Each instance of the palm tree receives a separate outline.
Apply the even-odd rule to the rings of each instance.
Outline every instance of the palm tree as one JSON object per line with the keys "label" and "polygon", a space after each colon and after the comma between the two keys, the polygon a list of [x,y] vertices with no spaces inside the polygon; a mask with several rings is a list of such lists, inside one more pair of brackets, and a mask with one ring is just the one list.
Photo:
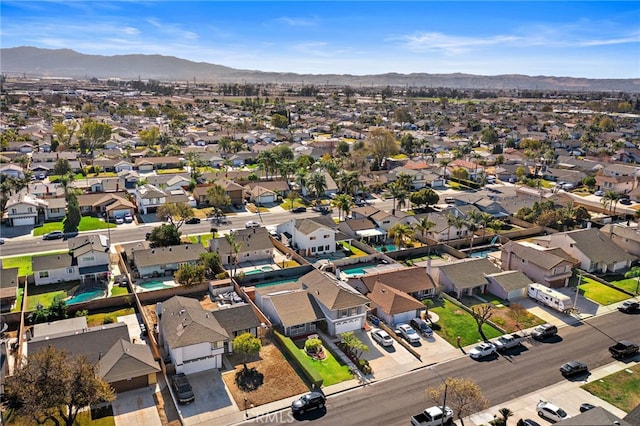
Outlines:
{"label": "palm tree", "polygon": [[605,199],[608,200],[609,204],[609,210],[611,213],[611,207],[613,207],[613,215],[617,214],[616,213],[616,207],[618,202],[621,198],[620,194],[615,191],[611,190],[613,191],[607,191],[602,198],[602,200],[603,204]]}
{"label": "palm tree", "polygon": [[493,231],[495,235],[498,235],[499,231],[501,230],[503,226],[503,222],[501,220],[497,219],[492,221],[487,225],[493,230]]}
{"label": "palm tree", "polygon": [[346,194],[338,194],[331,202],[332,205],[338,208],[339,216],[339,221],[342,220],[342,212],[344,212],[346,217],[350,211],[354,204],[353,199],[350,195]]}
{"label": "palm tree", "polygon": [[476,221],[472,220],[468,220],[464,222],[464,224],[470,233],[469,237],[470,239],[470,249],[472,249],[474,240],[475,232],[478,228],[478,224]]}
{"label": "palm tree", "polygon": [[480,219],[479,219],[482,226],[483,231],[482,235],[483,241],[486,234],[486,229],[489,223],[493,220],[493,216],[491,214],[482,212],[480,215]]}
{"label": "palm tree", "polygon": [[320,172],[316,171],[317,172],[313,172],[309,178],[309,184],[313,189],[316,199],[316,206],[319,202],[319,199],[324,193],[327,187],[326,179],[324,174]]}
{"label": "palm tree", "polygon": [[64,191],[65,198],[67,198],[70,184],[74,181],[75,177],[74,173],[69,172],[62,175],[60,177],[59,182],[62,187],[63,187]]}
{"label": "palm tree", "polygon": [[238,260],[238,254],[242,245],[236,241],[236,233],[232,231],[225,235],[225,239],[229,246],[229,256],[228,260],[229,260],[230,276],[232,279],[235,275],[235,272],[237,268]]}
{"label": "palm tree", "polygon": [[[404,198],[406,198],[407,193],[405,189],[397,182],[392,182],[389,186],[390,192],[393,198],[393,203],[392,214],[395,214],[396,204],[396,200],[402,200],[402,206],[405,203]],[[398,205],[400,205],[400,201],[398,201]]]}
{"label": "palm tree", "polygon": [[434,222],[430,221],[428,216],[424,216],[426,217],[421,218],[418,223],[414,226],[415,231],[419,231],[420,232],[423,239],[424,239],[425,235],[425,234],[429,234],[431,231],[436,225]]}
{"label": "palm tree", "polygon": [[451,161],[450,159],[444,159],[444,158],[439,161],[439,164],[442,168],[442,177],[446,182],[446,168]]}
{"label": "palm tree", "polygon": [[388,231],[388,236],[394,239],[394,243],[397,248],[404,246],[405,240],[411,236],[413,231],[411,227],[407,225],[401,223],[397,223],[391,227]]}
{"label": "palm tree", "polygon": [[275,172],[277,164],[277,160],[272,150],[266,150],[259,153],[257,158],[257,162],[261,165],[265,173],[265,177],[268,181],[271,170]]}
{"label": "palm tree", "polygon": [[450,241],[450,231],[452,227],[454,227],[458,230],[463,226],[465,222],[463,218],[459,217],[452,213],[449,213],[447,217],[448,228],[448,232],[447,241]]}

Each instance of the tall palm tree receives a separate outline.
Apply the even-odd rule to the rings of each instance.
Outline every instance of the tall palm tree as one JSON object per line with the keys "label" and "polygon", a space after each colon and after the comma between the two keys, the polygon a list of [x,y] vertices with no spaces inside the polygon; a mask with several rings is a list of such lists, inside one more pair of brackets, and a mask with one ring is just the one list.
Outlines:
{"label": "tall palm tree", "polygon": [[486,234],[486,229],[489,223],[494,219],[492,215],[491,214],[482,212],[480,215],[479,221],[482,227],[483,232],[482,235],[483,241]]}
{"label": "tall palm tree", "polygon": [[323,173],[316,171],[311,174],[309,178],[309,184],[313,189],[316,199],[316,204],[318,204],[320,198],[324,193],[327,188],[327,185],[325,176]]}
{"label": "tall palm tree", "polygon": [[230,276],[232,279],[235,275],[235,270],[237,269],[238,259],[238,254],[242,245],[236,240],[236,233],[232,231],[225,235],[225,239],[229,246],[229,255],[228,260],[230,272]]}
{"label": "tall palm tree", "polygon": [[436,225],[434,222],[430,221],[429,216],[424,216],[426,217],[421,218],[418,223],[414,226],[415,231],[416,231],[420,232],[423,239],[424,239],[425,235],[425,234],[429,234],[431,231]]}
{"label": "tall palm tree", "polygon": [[618,201],[622,198],[618,192],[611,190],[612,191],[607,191],[602,198],[602,200],[606,200],[605,199],[609,201],[609,210],[611,213],[611,207],[613,207],[613,215],[617,214],[616,213],[616,208]]}
{"label": "tall palm tree", "polygon": [[498,235],[504,224],[501,220],[497,219],[492,221],[488,224],[489,228],[491,228],[495,235]]}
{"label": "tall palm tree", "polygon": [[397,223],[391,227],[388,231],[388,236],[394,239],[394,245],[398,248],[404,246],[407,238],[411,236],[413,231],[411,227],[407,225],[401,223]]}
{"label": "tall palm tree", "polygon": [[[392,182],[389,186],[390,193],[393,198],[393,206],[392,211],[395,215],[396,204],[400,205],[400,200],[404,200],[406,198],[407,194],[406,190],[402,186],[402,185],[397,182]],[[404,205],[406,201],[402,201],[402,205]]]}
{"label": "tall palm tree", "polygon": [[452,213],[449,213],[447,216],[448,230],[447,241],[450,241],[450,232],[452,227],[454,227],[458,230],[460,230],[466,221],[461,217],[459,217]]}
{"label": "tall palm tree", "polygon": [[344,212],[346,217],[351,210],[354,204],[353,199],[350,195],[346,194],[338,194],[331,202],[332,205],[338,208],[339,216],[339,221],[342,220],[342,212]]}
{"label": "tall palm tree", "polygon": [[446,169],[449,163],[451,163],[451,160],[447,158],[444,158],[439,161],[439,164],[442,168],[442,177],[446,182]]}

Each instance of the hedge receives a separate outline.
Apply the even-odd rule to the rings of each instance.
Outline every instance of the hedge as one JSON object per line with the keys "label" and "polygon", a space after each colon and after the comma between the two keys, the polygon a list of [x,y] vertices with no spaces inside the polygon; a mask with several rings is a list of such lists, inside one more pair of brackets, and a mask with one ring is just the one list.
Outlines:
{"label": "hedge", "polygon": [[273,332],[277,340],[281,345],[289,356],[295,361],[306,378],[314,388],[318,388],[322,387],[323,379],[319,372],[313,367],[309,358],[305,354],[300,351],[292,340],[274,330]]}

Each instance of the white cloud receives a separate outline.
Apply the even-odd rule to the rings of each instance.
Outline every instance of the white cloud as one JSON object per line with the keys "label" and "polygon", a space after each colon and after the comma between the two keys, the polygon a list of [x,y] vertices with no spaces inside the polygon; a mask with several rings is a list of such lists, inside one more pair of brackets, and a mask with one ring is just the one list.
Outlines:
{"label": "white cloud", "polygon": [[455,36],[437,32],[425,32],[390,38],[388,40],[392,41],[397,40],[401,42],[407,50],[415,52],[436,51],[441,51],[447,54],[457,54],[465,52],[475,47],[511,44],[518,42],[521,38],[517,36],[507,35],[499,35],[488,37],[477,37]]}
{"label": "white cloud", "polygon": [[318,18],[314,17],[310,18],[300,17],[290,17],[285,16],[275,19],[275,22],[294,27],[309,27],[319,25]]}

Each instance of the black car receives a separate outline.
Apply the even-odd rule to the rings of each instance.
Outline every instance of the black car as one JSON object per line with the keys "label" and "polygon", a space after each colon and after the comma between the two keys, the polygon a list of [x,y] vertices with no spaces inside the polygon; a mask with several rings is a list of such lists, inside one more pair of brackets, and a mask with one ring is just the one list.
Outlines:
{"label": "black car", "polygon": [[175,392],[177,400],[181,404],[187,404],[193,402],[195,398],[192,388],[185,374],[183,373],[178,373],[171,378],[171,384]]}
{"label": "black car", "polygon": [[631,205],[632,203],[630,199],[628,198],[621,198],[619,201],[620,204],[627,205]]}
{"label": "black car", "polygon": [[184,222],[187,224],[197,224],[201,223],[201,219],[196,217],[191,217]]}
{"label": "black car", "polygon": [[425,320],[420,318],[413,318],[410,322],[411,327],[415,329],[418,333],[426,337],[430,337],[433,335],[433,331]]}
{"label": "black car", "polygon": [[49,240],[60,239],[64,238],[64,233],[61,231],[52,231],[44,235],[43,236],[43,240]]}
{"label": "black car", "polygon": [[324,408],[326,401],[326,397],[321,393],[315,391],[308,394],[302,396],[296,400],[292,403],[291,408],[293,414],[301,414],[305,412],[317,409]]}
{"label": "black car", "polygon": [[543,324],[535,327],[531,333],[532,337],[537,340],[543,340],[547,338],[551,337],[557,334],[558,330],[556,326],[552,324]]}
{"label": "black car", "polygon": [[585,403],[581,404],[579,409],[581,413],[588,411],[596,407],[595,405],[588,403]]}
{"label": "black car", "polygon": [[571,361],[564,364],[560,367],[560,371],[562,375],[566,377],[573,376],[584,373],[588,372],[588,368],[586,364],[579,361]]}
{"label": "black car", "polygon": [[300,213],[305,212],[307,211],[306,207],[297,207],[293,209],[290,211],[293,213]]}
{"label": "black car", "polygon": [[627,300],[626,299],[618,308],[619,312],[630,313],[635,312],[639,310],[640,310],[640,303],[635,301]]}

